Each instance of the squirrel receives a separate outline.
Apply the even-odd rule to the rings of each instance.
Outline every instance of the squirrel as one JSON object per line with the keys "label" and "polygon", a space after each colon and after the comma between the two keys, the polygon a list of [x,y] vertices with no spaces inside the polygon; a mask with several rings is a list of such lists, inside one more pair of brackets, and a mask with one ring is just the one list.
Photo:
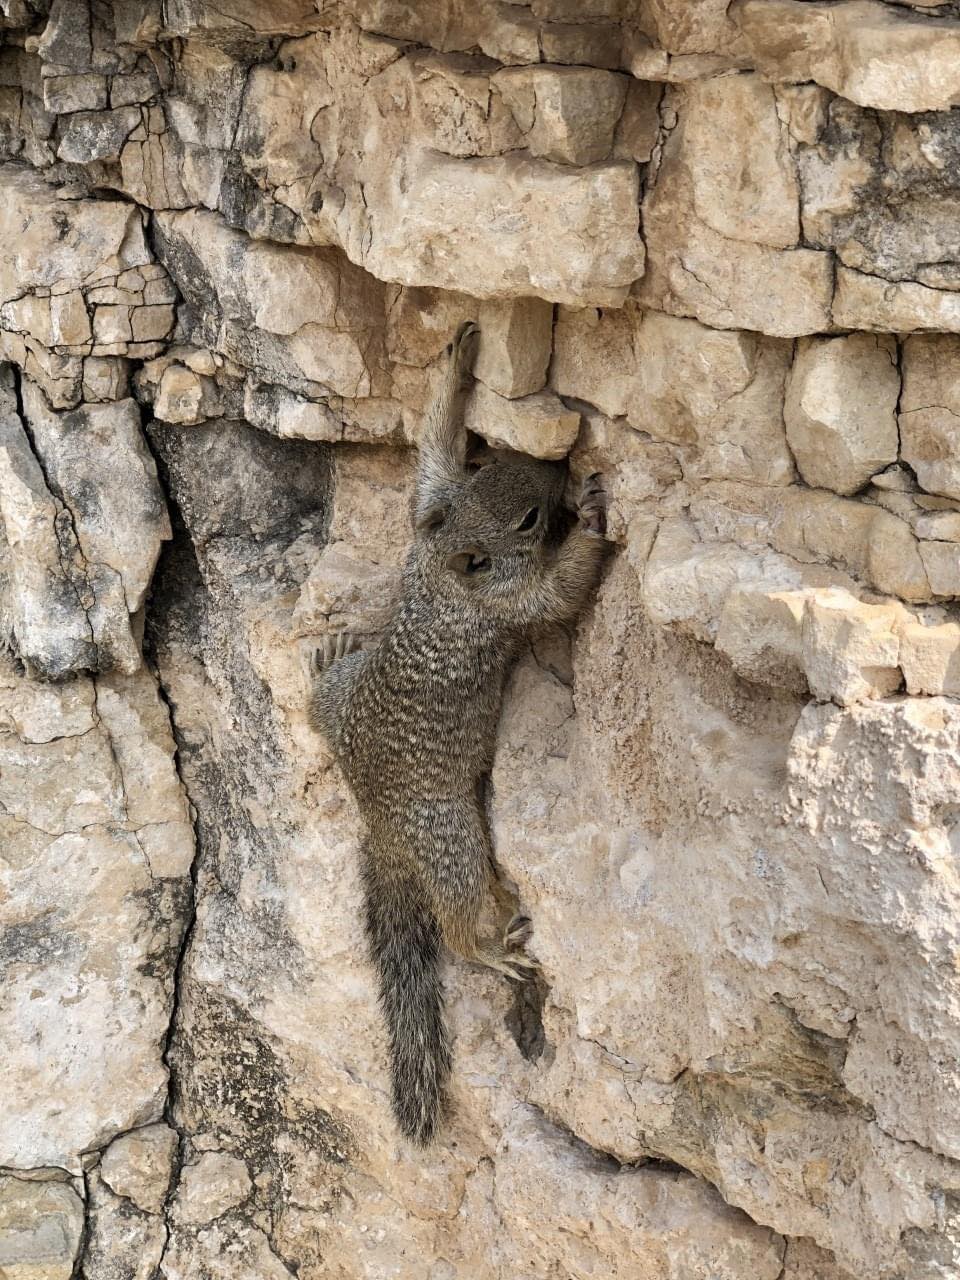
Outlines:
{"label": "squirrel", "polygon": [[504,682],[524,637],[534,625],[569,620],[578,613],[598,578],[605,551],[605,495],[596,475],[583,484],[576,523],[563,538],[565,465],[499,449],[487,465],[469,465],[461,396],[472,368],[479,328],[468,322],[458,330],[420,444],[413,504],[414,537],[403,569],[401,597],[377,649],[364,653],[349,633],[330,637],[310,655],[309,723],[325,737],[356,799],[366,828],[360,856],[366,935],[378,977],[380,1000],[389,1033],[393,1111],[400,1131],[420,1147],[430,1144],[444,1109],[451,1057],[444,1026],[440,965],[441,945],[512,978],[526,977],[538,964],[522,949],[532,930],[528,918],[513,914],[501,937],[481,938],[478,921],[488,889],[506,912],[511,898],[498,876],[481,796],[482,780],[490,771]]}

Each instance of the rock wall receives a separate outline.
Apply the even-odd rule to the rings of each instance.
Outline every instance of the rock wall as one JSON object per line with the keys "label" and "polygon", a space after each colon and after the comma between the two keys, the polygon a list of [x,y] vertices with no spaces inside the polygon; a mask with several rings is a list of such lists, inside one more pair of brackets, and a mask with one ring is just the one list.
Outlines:
{"label": "rock wall", "polygon": [[[948,1280],[960,1271],[960,177],[960,7],[917,0],[528,0],[0,0],[0,1170],[0,1276],[16,1280],[578,1280]],[[595,602],[576,628],[534,640],[511,680],[488,798],[499,859],[533,925],[543,978],[522,988],[450,961],[446,980],[456,1059],[453,1121],[426,1155],[399,1144],[386,1107],[385,1048],[359,925],[355,807],[304,714],[303,655],[327,631],[381,627],[406,540],[412,449],[451,334],[469,316],[483,326],[469,426],[482,437],[605,475],[614,550]]]}

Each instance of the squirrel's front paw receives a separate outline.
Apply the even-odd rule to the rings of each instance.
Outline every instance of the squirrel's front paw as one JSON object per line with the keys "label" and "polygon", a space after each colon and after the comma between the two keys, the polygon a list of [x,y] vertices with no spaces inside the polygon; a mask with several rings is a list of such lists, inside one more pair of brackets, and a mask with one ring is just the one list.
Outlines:
{"label": "squirrel's front paw", "polygon": [[308,662],[308,675],[315,680],[335,661],[357,651],[360,646],[358,638],[351,633],[341,632],[334,635],[324,636],[320,645],[310,652]]}
{"label": "squirrel's front paw", "polygon": [[597,537],[604,537],[606,532],[606,516],[608,496],[601,483],[599,473],[594,473],[584,479],[577,508],[578,518],[585,531]]}

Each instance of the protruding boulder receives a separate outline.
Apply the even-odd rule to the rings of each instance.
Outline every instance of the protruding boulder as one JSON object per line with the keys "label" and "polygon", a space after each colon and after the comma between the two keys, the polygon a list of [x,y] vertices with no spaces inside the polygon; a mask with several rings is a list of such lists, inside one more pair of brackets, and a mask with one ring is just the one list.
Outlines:
{"label": "protruding boulder", "polygon": [[800,340],[787,384],[784,417],[788,442],[805,483],[849,495],[862,488],[875,473],[896,460],[899,446],[896,413],[900,387],[895,340],[857,333],[846,337],[805,339]]}

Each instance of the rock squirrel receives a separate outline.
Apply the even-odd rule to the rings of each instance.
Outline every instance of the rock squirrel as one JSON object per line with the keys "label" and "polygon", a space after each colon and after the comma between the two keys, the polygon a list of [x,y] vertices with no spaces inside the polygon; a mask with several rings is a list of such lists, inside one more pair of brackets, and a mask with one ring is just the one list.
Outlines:
{"label": "rock squirrel", "polygon": [[516,979],[537,965],[522,949],[530,931],[529,920],[514,915],[499,938],[482,938],[477,930],[484,897],[492,889],[503,908],[510,898],[498,879],[479,789],[491,766],[504,682],[523,638],[533,625],[574,618],[597,580],[604,553],[605,497],[595,476],[583,485],[577,522],[563,538],[566,465],[499,450],[485,466],[468,463],[461,397],[476,349],[477,325],[462,325],[450,349],[442,386],[428,416],[420,448],[413,507],[414,539],[404,566],[402,595],[377,649],[366,653],[346,633],[331,638],[311,656],[310,724],[325,736],[358,802],[367,830],[360,855],[367,933],[390,1040],[393,1108],[400,1131],[421,1146],[431,1142],[443,1107],[450,1057],[444,1026],[439,966],[441,945]]}

